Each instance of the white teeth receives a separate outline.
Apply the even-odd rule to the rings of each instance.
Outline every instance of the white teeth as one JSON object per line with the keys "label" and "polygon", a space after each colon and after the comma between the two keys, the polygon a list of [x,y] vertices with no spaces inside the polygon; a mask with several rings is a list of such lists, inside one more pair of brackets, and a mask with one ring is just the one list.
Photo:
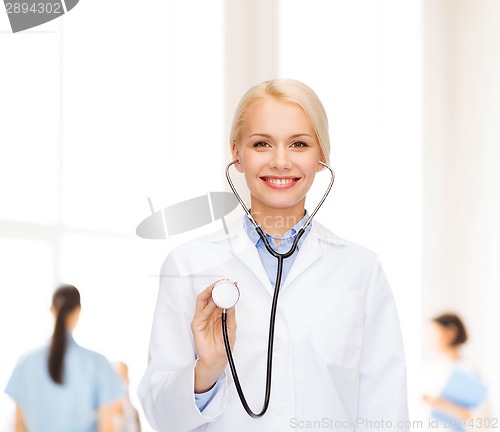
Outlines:
{"label": "white teeth", "polygon": [[274,179],[269,178],[265,180],[271,184],[282,185],[288,184],[294,181],[292,180],[294,179],[278,179],[272,178]]}

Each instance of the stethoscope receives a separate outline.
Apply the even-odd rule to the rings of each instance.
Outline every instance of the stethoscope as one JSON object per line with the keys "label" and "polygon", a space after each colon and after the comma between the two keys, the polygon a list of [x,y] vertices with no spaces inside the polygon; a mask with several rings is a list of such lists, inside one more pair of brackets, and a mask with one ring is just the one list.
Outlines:
{"label": "stethoscope", "polygon": [[300,239],[304,234],[308,226],[328,195],[333,185],[335,179],[335,175],[331,167],[327,164],[320,161],[319,163],[326,167],[331,173],[331,179],[327,189],[324,195],[301,229],[299,230],[289,251],[285,253],[278,253],[271,247],[262,228],[256,223],[251,214],[239,195],[229,175],[229,168],[239,161],[235,160],[228,164],[225,171],[228,182],[233,192],[262,240],[268,252],[278,260],[277,272],[271,310],[268,341],[266,382],[266,386],[264,404],[260,413],[254,413],[249,406],[242,390],[232,355],[227,331],[226,310],[236,305],[239,299],[239,288],[233,283],[226,280],[220,281],[213,286],[212,293],[212,298],[215,304],[222,309],[222,329],[224,342],[230,368],[237,391],[242,404],[246,412],[253,418],[258,418],[264,415],[268,408],[270,400],[273,350],[275,321],[279,291],[281,281],[283,266],[283,260],[293,255]]}

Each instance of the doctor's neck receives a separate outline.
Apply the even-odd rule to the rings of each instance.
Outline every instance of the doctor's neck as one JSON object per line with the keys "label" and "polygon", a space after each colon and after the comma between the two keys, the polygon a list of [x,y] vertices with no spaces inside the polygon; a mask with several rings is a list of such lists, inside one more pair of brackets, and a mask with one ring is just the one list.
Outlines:
{"label": "doctor's neck", "polygon": [[257,223],[263,228],[265,232],[275,237],[281,238],[285,233],[299,222],[305,216],[304,201],[302,201],[291,207],[287,208],[278,208],[266,206],[259,202],[254,202],[252,199],[251,212],[252,216]]}

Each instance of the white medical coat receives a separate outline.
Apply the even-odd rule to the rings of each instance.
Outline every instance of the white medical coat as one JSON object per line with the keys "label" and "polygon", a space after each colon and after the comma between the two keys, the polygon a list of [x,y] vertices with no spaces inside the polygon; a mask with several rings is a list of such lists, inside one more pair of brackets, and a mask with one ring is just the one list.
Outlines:
{"label": "white medical coat", "polygon": [[273,289],[256,249],[245,232],[242,217],[228,225],[229,235],[222,231],[186,243],[170,253],[162,268],[159,293],[152,328],[148,366],[138,391],[146,416],[153,427],[159,431],[299,431],[303,430],[370,431],[409,431],[403,423],[408,420],[406,393],[406,372],[402,340],[395,302],[377,256],[365,248],[337,237],[317,222],[313,224],[280,291],[276,321],[271,397],[269,411],[260,419],[249,418],[240,402],[229,368],[218,380],[215,396],[201,413],[194,402],[194,367],[197,359],[190,327],[198,294],[217,279],[226,278],[237,282],[241,293],[236,309],[237,333],[233,354],[242,387],[250,407],[257,413],[261,410],[264,397],[269,319]]}

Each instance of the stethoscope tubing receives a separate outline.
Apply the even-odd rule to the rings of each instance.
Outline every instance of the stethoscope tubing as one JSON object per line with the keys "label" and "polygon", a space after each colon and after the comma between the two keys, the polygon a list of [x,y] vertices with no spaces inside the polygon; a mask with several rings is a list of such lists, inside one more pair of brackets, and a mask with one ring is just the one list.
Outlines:
{"label": "stethoscope tubing", "polygon": [[272,367],[275,321],[283,268],[283,261],[294,253],[297,247],[299,241],[308,226],[328,195],[333,185],[335,178],[334,170],[327,164],[321,161],[319,163],[325,166],[330,171],[331,179],[327,189],[322,198],[303,226],[297,234],[291,247],[287,253],[279,253],[274,250],[269,243],[262,228],[256,223],[247,207],[238,193],[229,175],[229,168],[239,160],[235,160],[228,164],[225,171],[228,182],[234,194],[263,241],[268,252],[278,260],[277,272],[271,310],[269,329],[266,374],[266,386],[264,402],[261,411],[258,413],[253,412],[246,400],[238,376],[231,350],[227,331],[226,308],[222,312],[222,329],[224,342],[229,364],[237,392],[245,411],[253,418],[258,418],[263,416],[266,412],[269,406],[271,390]]}
{"label": "stethoscope tubing", "polygon": [[[231,179],[229,172],[230,167],[240,161],[237,159],[228,164],[226,167],[225,172],[227,180],[234,194],[251,222],[264,242],[265,246],[269,253],[275,257],[281,255],[285,258],[291,256],[294,252],[299,239],[302,235],[297,234],[296,240],[292,245],[291,249],[286,254],[280,254],[271,247],[261,227],[256,222],[242,199],[236,189]],[[335,174],[332,168],[324,162],[320,161],[318,162],[330,171],[331,179],[327,188],[323,196],[299,232],[306,229],[327,197],[334,183],[335,178]]]}

